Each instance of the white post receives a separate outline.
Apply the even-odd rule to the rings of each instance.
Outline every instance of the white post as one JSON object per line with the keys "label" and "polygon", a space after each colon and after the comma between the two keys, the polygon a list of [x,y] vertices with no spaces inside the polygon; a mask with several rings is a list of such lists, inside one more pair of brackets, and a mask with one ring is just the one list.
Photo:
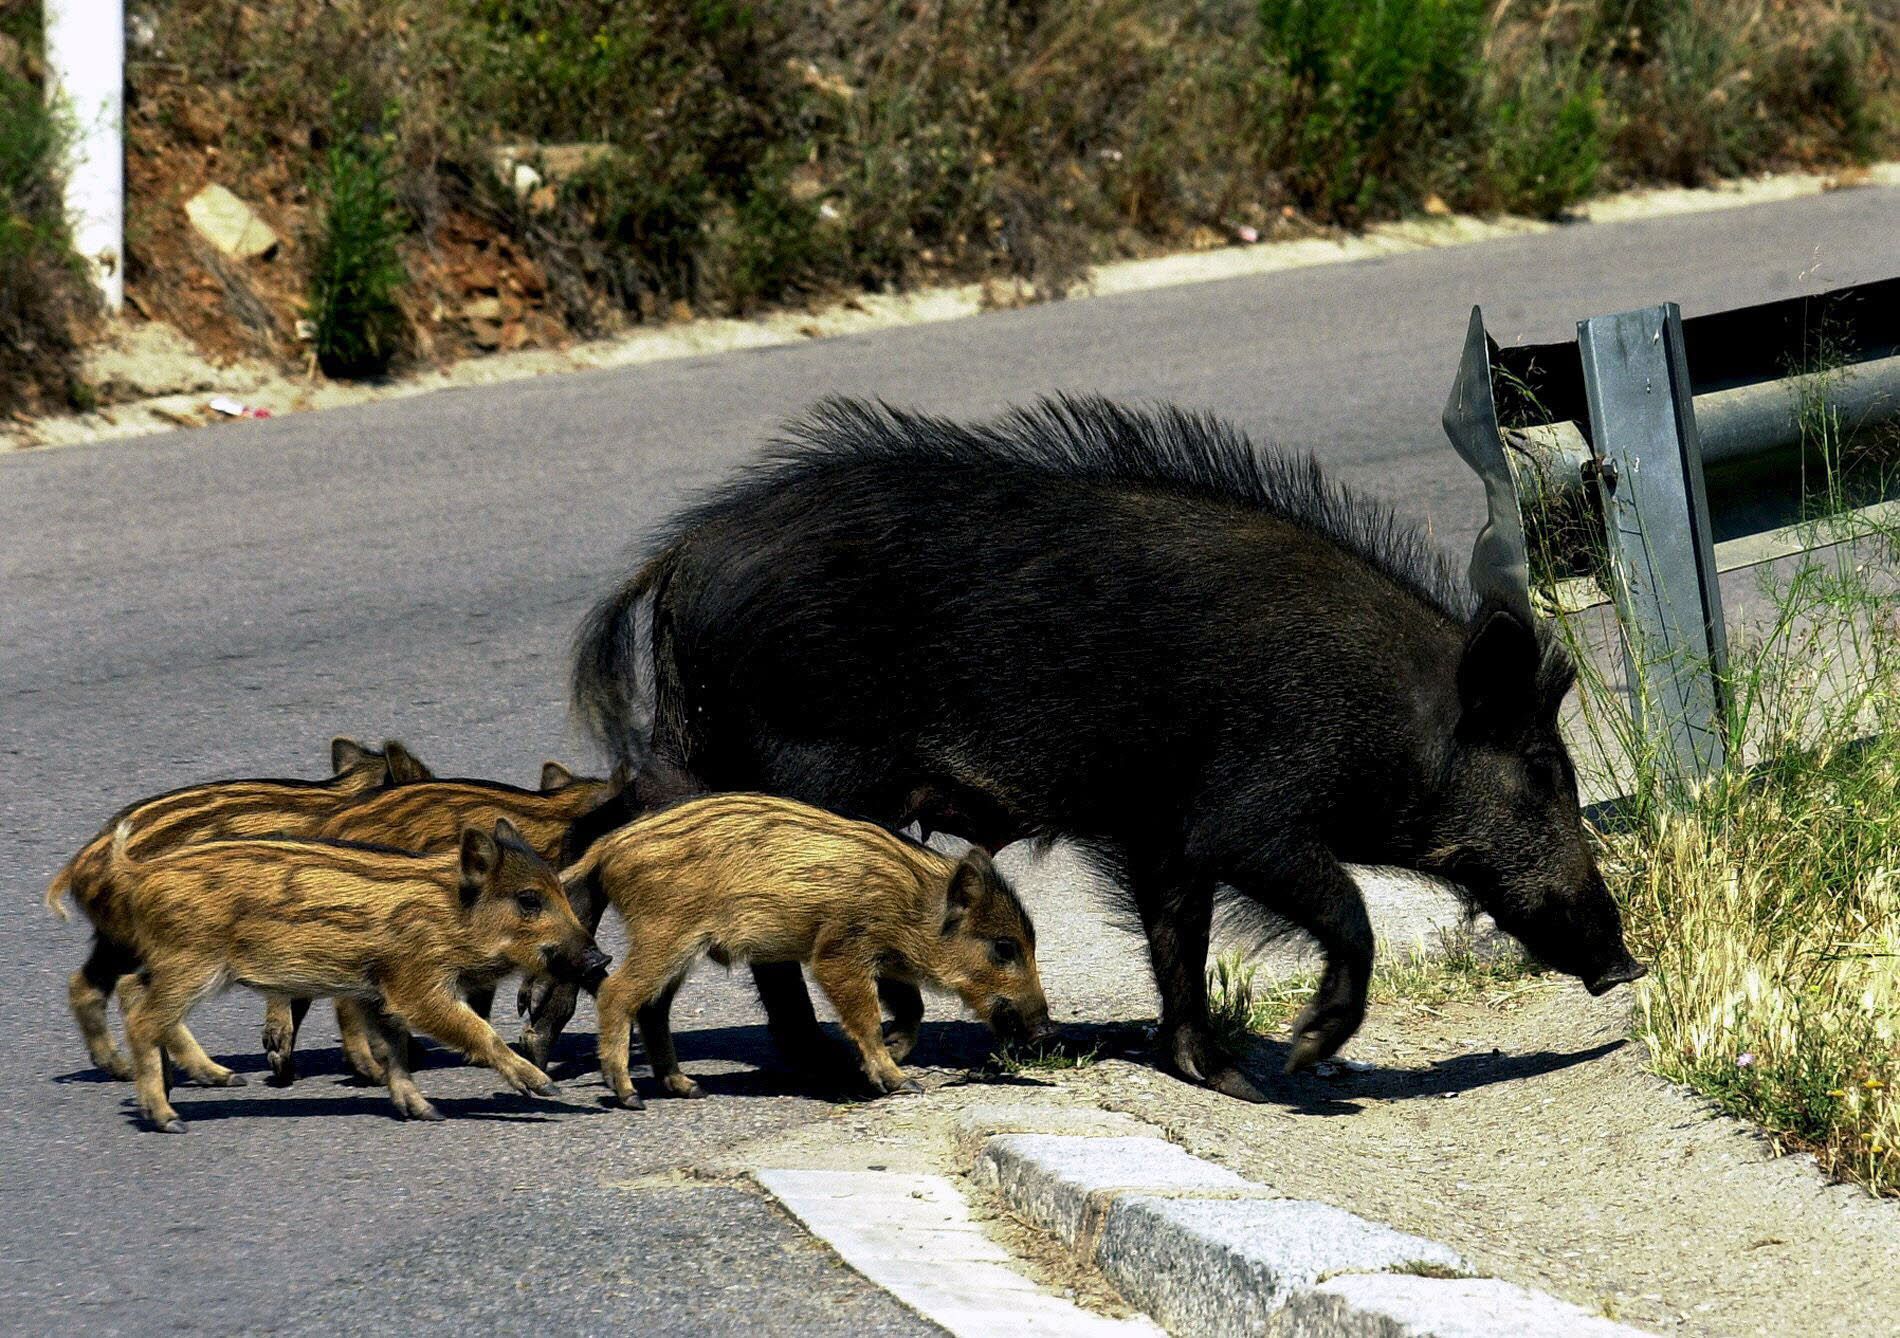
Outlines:
{"label": "white post", "polygon": [[122,101],[124,66],[124,0],[44,0],[43,13],[47,100],[65,120],[72,136],[65,163],[65,201],[76,251],[88,264],[108,310],[117,313],[123,301],[123,191]]}

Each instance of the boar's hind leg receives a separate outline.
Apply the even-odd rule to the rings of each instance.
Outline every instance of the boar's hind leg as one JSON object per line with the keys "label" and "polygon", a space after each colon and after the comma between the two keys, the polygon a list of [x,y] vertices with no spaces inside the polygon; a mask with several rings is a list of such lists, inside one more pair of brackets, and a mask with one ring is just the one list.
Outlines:
{"label": "boar's hind leg", "polygon": [[69,983],[69,1003],[94,1065],[120,1081],[133,1078],[132,1064],[113,1042],[108,1023],[108,1002],[121,977],[136,969],[138,959],[131,950],[111,939],[97,933],[88,959],[72,976]]}
{"label": "boar's hind leg", "polygon": [[126,1016],[127,1041],[131,1050],[141,1112],[152,1127],[163,1132],[184,1133],[186,1127],[168,1100],[165,1055],[160,1045],[184,1030],[181,1022],[191,1006],[217,983],[218,971],[216,964],[183,961],[165,971],[151,973],[138,990]]}
{"label": "boar's hind leg", "polygon": [[883,1005],[892,1015],[883,1033],[887,1049],[895,1063],[902,1064],[914,1049],[924,1012],[923,998],[917,986],[907,981],[879,976],[877,983],[877,993]]}
{"label": "boar's hind leg", "polygon": [[670,1025],[670,1011],[674,998],[684,979],[682,974],[669,983],[658,996],[638,1010],[637,1019],[647,1057],[655,1077],[667,1092],[682,1098],[699,1098],[705,1094],[698,1083],[680,1071]]}
{"label": "boar's hind leg", "polygon": [[271,1075],[267,1080],[271,1086],[285,1087],[292,1084],[296,1077],[294,1054],[296,1039],[311,1002],[308,998],[289,998],[272,994],[268,997],[262,1041]]}
{"label": "boar's hind leg", "polygon": [[[173,1079],[170,1067],[174,1065],[197,1085],[208,1087],[233,1087],[247,1085],[244,1078],[212,1059],[182,1022],[174,1023],[162,1039],[166,1077],[163,1085],[169,1092]],[[119,985],[121,1006],[128,1019],[142,996],[144,988],[138,974],[121,978]]]}
{"label": "boar's hind leg", "polygon": [[1151,960],[1162,1005],[1160,1040],[1163,1062],[1183,1077],[1244,1099],[1262,1099],[1231,1065],[1211,1030],[1207,1008],[1207,956],[1210,943],[1214,884],[1211,880],[1188,876],[1163,864],[1136,865],[1130,870],[1137,907],[1148,940]]}
{"label": "boar's hind leg", "polygon": [[364,1035],[375,1058],[383,1067],[389,1092],[398,1111],[404,1118],[425,1121],[441,1121],[444,1117],[421,1093],[413,1081],[406,1060],[410,1037],[408,1033],[379,1009],[352,999],[338,999],[337,1006],[339,1021],[348,1016],[352,1025]]}
{"label": "boar's hind leg", "polygon": [[1285,1065],[1287,1073],[1299,1072],[1333,1055],[1354,1034],[1364,1017],[1374,949],[1373,933],[1359,888],[1332,854],[1315,847],[1268,870],[1240,873],[1226,880],[1238,891],[1309,933],[1325,954],[1326,966],[1315,994],[1294,1025],[1294,1042]]}

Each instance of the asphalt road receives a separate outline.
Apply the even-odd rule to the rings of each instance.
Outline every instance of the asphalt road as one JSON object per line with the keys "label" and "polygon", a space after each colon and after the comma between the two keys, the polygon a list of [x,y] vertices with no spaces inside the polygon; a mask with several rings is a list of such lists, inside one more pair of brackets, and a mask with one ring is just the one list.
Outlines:
{"label": "asphalt road", "polygon": [[[715,1099],[656,1103],[642,1116],[603,1110],[593,1073],[570,1077],[562,1107],[501,1096],[485,1071],[433,1066],[419,1080],[452,1118],[437,1127],[396,1123],[381,1092],[342,1084],[328,1024],[313,1023],[304,1082],[291,1090],[179,1091],[184,1138],[137,1132],[124,1088],[90,1073],[65,1007],[65,977],[84,953],[84,931],[50,921],[40,902],[47,877],[114,807],[139,795],[214,775],[316,773],[331,733],[402,737],[442,772],[531,781],[543,756],[576,757],[561,698],[567,636],[642,530],[691,489],[739,463],[779,420],[826,392],[866,394],[955,414],[978,414],[1059,387],[1217,408],[1269,442],[1316,451],[1340,475],[1385,496],[1457,550],[1482,514],[1479,494],[1436,425],[1472,302],[1504,340],[1559,338],[1576,318],[1673,297],[1691,314],[1900,270],[1900,190],[1847,192],[1743,210],[1595,227],[1363,263],[1000,313],[957,323],[466,391],[117,444],[0,456],[0,878],[0,943],[14,1039],[0,1057],[0,1314],[11,1331],[146,1331],[165,1323],[212,1331],[522,1328],[904,1333],[924,1326],[836,1265],[771,1208],[735,1188],[624,1184],[692,1164],[712,1150],[825,1116],[832,1094],[773,1069],[748,994],[713,971],[691,984],[677,1011],[681,1054]],[[1099,926],[1062,872],[1028,881],[1045,923],[1044,969],[1060,1016],[1137,1015],[1150,1006],[1130,944]],[[198,1010],[192,1025],[215,1055],[256,1074],[258,1003],[235,994]],[[924,1042],[951,1059],[977,1052],[972,1028],[939,1026]],[[567,1068],[591,1046],[591,1016],[583,1012]]]}

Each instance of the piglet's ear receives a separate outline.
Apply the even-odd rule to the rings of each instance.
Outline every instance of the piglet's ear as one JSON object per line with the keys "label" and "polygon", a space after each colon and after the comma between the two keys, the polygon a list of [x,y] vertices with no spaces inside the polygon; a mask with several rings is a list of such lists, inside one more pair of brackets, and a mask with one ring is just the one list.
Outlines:
{"label": "piglet's ear", "polygon": [[1474,619],[1456,674],[1461,710],[1461,729],[1485,732],[1509,729],[1529,722],[1538,708],[1538,674],[1541,652],[1533,629],[1514,612],[1489,606]]}
{"label": "piglet's ear", "polygon": [[472,906],[495,876],[501,861],[501,852],[494,837],[478,828],[471,827],[463,829],[460,846],[461,897],[464,907]]}
{"label": "piglet's ear", "polygon": [[946,891],[946,910],[945,931],[949,932],[969,914],[982,897],[993,868],[988,855],[978,847],[972,847],[960,860],[951,875]]}
{"label": "piglet's ear", "polygon": [[392,784],[403,785],[428,781],[434,778],[434,773],[399,741],[391,739],[384,742],[383,750]]}
{"label": "piglet's ear", "polygon": [[562,789],[574,783],[576,778],[573,772],[558,761],[550,760],[544,762],[540,778],[540,788],[542,792],[551,792]]}
{"label": "piglet's ear", "polygon": [[341,775],[373,760],[379,760],[379,756],[375,751],[352,739],[344,736],[338,736],[332,739],[330,746],[331,765],[334,774]]}

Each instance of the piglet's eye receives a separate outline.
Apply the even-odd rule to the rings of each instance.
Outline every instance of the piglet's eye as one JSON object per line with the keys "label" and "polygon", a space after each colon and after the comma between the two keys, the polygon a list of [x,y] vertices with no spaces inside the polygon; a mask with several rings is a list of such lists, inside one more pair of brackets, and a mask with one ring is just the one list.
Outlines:
{"label": "piglet's eye", "polygon": [[517,907],[523,915],[530,916],[540,915],[544,907],[543,898],[538,894],[531,891],[523,891],[516,894]]}
{"label": "piglet's eye", "polygon": [[1008,964],[1017,960],[1020,954],[1017,943],[1010,939],[997,939],[992,942],[991,949],[994,959],[1000,964]]}

